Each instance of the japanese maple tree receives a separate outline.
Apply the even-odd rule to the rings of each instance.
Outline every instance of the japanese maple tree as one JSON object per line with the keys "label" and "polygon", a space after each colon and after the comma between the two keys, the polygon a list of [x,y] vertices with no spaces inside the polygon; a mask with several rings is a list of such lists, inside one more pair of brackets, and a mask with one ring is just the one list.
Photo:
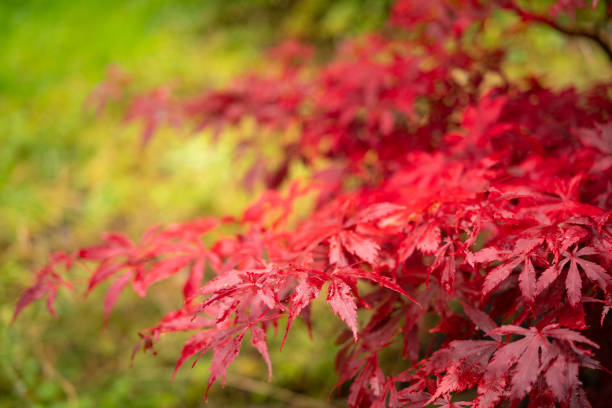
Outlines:
{"label": "japanese maple tree", "polygon": [[[164,87],[133,98],[126,118],[144,122],[143,141],[149,140],[160,125],[181,123],[220,132],[249,118],[263,132],[242,140],[241,149],[272,142],[283,151],[281,162],[260,158],[246,176],[264,182],[268,190],[239,217],[209,217],[149,230],[136,242],[119,233],[105,234],[101,243],[70,254],[55,253],[17,303],[15,318],[28,303],[45,296],[50,312],[59,287],[73,287],[69,272],[75,263],[92,265],[87,292],[110,280],[103,307],[107,318],[122,291],[129,287],[143,298],[151,285],[178,274],[185,276],[183,308],[168,312],[158,325],[140,332],[142,348],[151,349],[161,335],[179,331],[194,332],[180,353],[176,370],[193,357],[212,352],[208,389],[225,374],[247,338],[273,371],[265,335],[286,318],[285,339],[298,317],[309,323],[311,302],[320,295],[348,329],[336,340],[342,345],[336,359],[339,386],[349,381],[347,401],[349,407],[486,407],[527,404],[531,407],[581,407],[606,404],[603,383],[606,379],[612,331],[606,317],[612,301],[612,83],[603,83],[586,90],[550,90],[534,77],[512,82],[504,73],[505,50],[483,46],[479,40],[493,14],[502,11],[515,16],[514,32],[539,23],[568,35],[584,37],[612,60],[611,45],[599,25],[584,28],[571,25],[571,16],[579,7],[598,7],[604,16],[608,5],[565,0],[548,3],[548,10],[532,11],[523,2],[464,0],[400,1],[393,6],[390,24],[382,33],[346,42],[324,66],[314,62],[310,48],[292,40],[270,51],[276,69],[243,77],[224,89],[208,91],[187,99],[176,98]],[[98,107],[119,95],[127,79],[116,70],[94,95]],[[397,350],[405,362],[403,371],[390,371],[379,356],[385,350]],[[242,232],[205,246],[204,239],[228,224]],[[291,168],[298,163],[311,171],[307,179],[291,179]],[[602,382],[586,388],[579,374],[589,369]],[[315,202],[307,214],[294,208],[306,196]],[[427,331],[426,317],[437,316],[437,325]]]}

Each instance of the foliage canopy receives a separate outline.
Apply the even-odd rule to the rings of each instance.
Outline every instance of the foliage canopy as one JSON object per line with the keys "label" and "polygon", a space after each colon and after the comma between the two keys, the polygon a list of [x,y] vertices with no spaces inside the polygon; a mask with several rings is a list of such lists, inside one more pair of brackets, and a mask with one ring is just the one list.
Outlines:
{"label": "foliage canopy", "polygon": [[[143,143],[147,143],[160,125],[187,123],[218,132],[251,121],[258,132],[243,139],[238,148],[258,156],[245,178],[246,185],[262,181],[268,190],[239,217],[209,217],[148,230],[138,242],[118,233],[106,233],[101,243],[71,254],[55,253],[17,303],[15,318],[30,302],[46,296],[50,313],[59,288],[74,286],[68,275],[76,263],[92,267],[86,291],[110,280],[103,307],[107,318],[123,290],[129,287],[144,298],[150,285],[184,273],[184,307],[169,312],[158,325],[140,332],[142,349],[151,350],[162,334],[193,330],[176,363],[177,371],[188,359],[213,351],[208,388],[225,375],[246,337],[266,361],[270,378],[273,372],[265,336],[285,320],[285,338],[298,317],[310,325],[312,301],[323,293],[330,308],[349,328],[336,340],[341,347],[336,359],[339,387],[346,390],[349,407],[497,406],[506,400],[514,405],[527,400],[532,407],[580,407],[605,404],[605,393],[589,395],[579,375],[582,369],[605,370],[597,357],[609,355],[609,322],[605,317],[612,303],[612,84],[595,84],[586,89],[551,89],[535,76],[512,80],[504,69],[507,50],[486,45],[486,30],[499,12],[506,16],[505,32],[516,32],[534,24],[543,24],[567,35],[587,39],[607,59],[612,54],[599,18],[607,19],[606,5],[593,2],[590,20],[577,18],[582,1],[556,1],[542,10],[530,10],[513,1],[443,0],[424,2],[401,0],[394,4],[390,24],[383,32],[343,43],[328,63],[315,64],[312,48],[291,40],[269,51],[275,65],[265,72],[246,76],[227,87],[181,100],[163,86],[131,99],[126,119],[143,121]],[[127,77],[115,68],[93,94],[90,102],[101,108],[110,100],[121,97]],[[402,371],[387,370],[381,355],[400,353],[405,362]],[[272,141],[282,154],[267,156],[262,146]],[[306,179],[291,177],[297,165],[309,170]],[[296,210],[304,199],[313,205],[307,213]],[[430,316],[438,317],[435,327],[426,326]],[[239,230],[237,234],[218,235],[227,230]]]}

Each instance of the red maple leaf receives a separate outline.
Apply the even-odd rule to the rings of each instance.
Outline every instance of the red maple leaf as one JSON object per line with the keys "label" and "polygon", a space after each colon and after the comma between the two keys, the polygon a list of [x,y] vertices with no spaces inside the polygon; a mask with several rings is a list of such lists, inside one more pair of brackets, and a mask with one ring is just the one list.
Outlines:
{"label": "red maple leaf", "polygon": [[612,278],[602,266],[580,257],[598,255],[598,251],[591,247],[586,246],[581,249],[575,247],[571,252],[567,251],[563,252],[564,258],[556,265],[554,265],[544,271],[537,282],[537,293],[540,293],[548,287],[562,272],[565,266],[569,263],[565,285],[567,289],[567,296],[569,301],[572,306],[576,306],[580,301],[582,297],[582,280],[578,266],[580,267],[587,278],[598,285],[602,290],[606,291],[607,287],[612,283]]}

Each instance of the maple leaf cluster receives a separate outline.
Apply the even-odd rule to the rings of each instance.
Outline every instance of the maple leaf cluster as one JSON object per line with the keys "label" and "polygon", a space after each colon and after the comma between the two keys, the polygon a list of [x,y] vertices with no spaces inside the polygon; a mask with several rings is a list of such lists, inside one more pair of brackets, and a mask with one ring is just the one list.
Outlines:
{"label": "maple leaf cluster", "polygon": [[[321,67],[311,64],[311,48],[291,41],[271,51],[279,69],[265,75],[251,75],[222,90],[207,91],[186,101],[173,97],[165,87],[135,98],[126,116],[144,121],[143,140],[149,140],[158,125],[169,122],[193,122],[198,129],[234,126],[247,118],[276,137],[285,154],[282,163],[259,174],[269,189],[239,217],[207,218],[148,230],[137,243],[119,233],[106,234],[101,243],[70,254],[56,253],[19,300],[14,317],[30,302],[46,295],[50,310],[59,287],[72,285],[63,275],[75,263],[95,265],[86,291],[110,280],[103,305],[108,316],[122,291],[129,286],[143,298],[152,284],[185,273],[184,306],[167,314],[157,326],[140,332],[142,347],[150,350],[163,333],[193,331],[176,364],[177,369],[191,358],[212,351],[208,388],[225,374],[247,336],[273,373],[265,335],[286,318],[285,338],[298,317],[310,325],[312,301],[321,295],[348,330],[338,338],[338,387],[347,382],[349,407],[490,407],[529,400],[530,407],[590,407],[580,369],[606,370],[597,359],[598,350],[608,338],[599,330],[612,303],[612,84],[602,84],[585,91],[547,89],[534,77],[519,84],[508,81],[503,71],[504,51],[461,41],[467,30],[479,33],[492,12],[500,7],[517,11],[515,3],[441,0],[425,2],[402,0],[394,5],[391,21],[400,35],[373,35],[344,44],[332,61]],[[388,372],[380,356],[393,349],[405,360],[404,371]],[[312,170],[309,180],[287,182],[292,164],[299,162]],[[207,246],[204,239],[226,224],[242,229],[240,234],[223,237]],[[313,196],[314,210],[294,221],[296,201]],[[299,129],[297,138],[280,137],[290,129]],[[494,87],[485,81],[492,74],[500,80]],[[577,2],[559,1],[557,11]],[[432,316],[437,318],[435,327],[426,327]]]}

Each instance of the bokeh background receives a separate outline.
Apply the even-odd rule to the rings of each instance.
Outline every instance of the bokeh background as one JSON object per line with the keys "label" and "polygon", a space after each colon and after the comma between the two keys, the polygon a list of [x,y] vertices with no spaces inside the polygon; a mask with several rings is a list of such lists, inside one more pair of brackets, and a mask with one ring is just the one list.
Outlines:
{"label": "bokeh background", "polygon": [[[132,364],[130,354],[138,339],[137,330],[154,325],[164,312],[180,306],[180,290],[173,290],[172,284],[154,288],[146,301],[124,294],[104,330],[101,303],[103,289],[84,299],[81,293],[62,292],[57,302],[58,320],[49,316],[41,303],[29,308],[14,325],[10,325],[15,301],[52,250],[70,251],[95,242],[102,231],[117,229],[135,238],[153,224],[184,220],[204,215],[238,214],[259,191],[246,191],[239,182],[245,169],[233,161],[231,133],[214,145],[209,134],[194,135],[187,128],[162,129],[144,149],[141,143],[139,125],[122,121],[122,104],[112,104],[101,116],[83,106],[89,94],[104,77],[109,65],[117,64],[132,77],[132,87],[141,90],[168,83],[180,94],[189,95],[203,88],[222,86],[241,73],[269,64],[263,50],[289,37],[315,44],[319,60],[325,60],[343,39],[384,27],[391,0],[107,0],[1,0],[0,13],[0,407],[200,407],[207,379],[206,357],[193,369],[183,368],[173,383],[169,380],[184,337],[176,336],[161,341],[156,357],[138,354]],[[245,350],[230,368],[226,387],[214,386],[207,406],[287,406],[322,407],[339,405],[327,398],[336,379],[333,369],[334,339],[338,332],[336,320],[325,307],[314,308],[321,318],[315,320],[314,340],[297,324],[282,353],[277,350],[281,340],[274,336],[271,348],[275,374],[272,384],[265,381],[266,369],[258,356]],[[533,73],[543,76],[545,84],[558,89],[570,85],[581,87],[612,76],[607,62],[589,42],[566,38],[547,27],[537,27],[508,37],[504,31],[513,18],[500,12],[486,32],[489,45],[510,47],[505,70],[515,79]]]}

